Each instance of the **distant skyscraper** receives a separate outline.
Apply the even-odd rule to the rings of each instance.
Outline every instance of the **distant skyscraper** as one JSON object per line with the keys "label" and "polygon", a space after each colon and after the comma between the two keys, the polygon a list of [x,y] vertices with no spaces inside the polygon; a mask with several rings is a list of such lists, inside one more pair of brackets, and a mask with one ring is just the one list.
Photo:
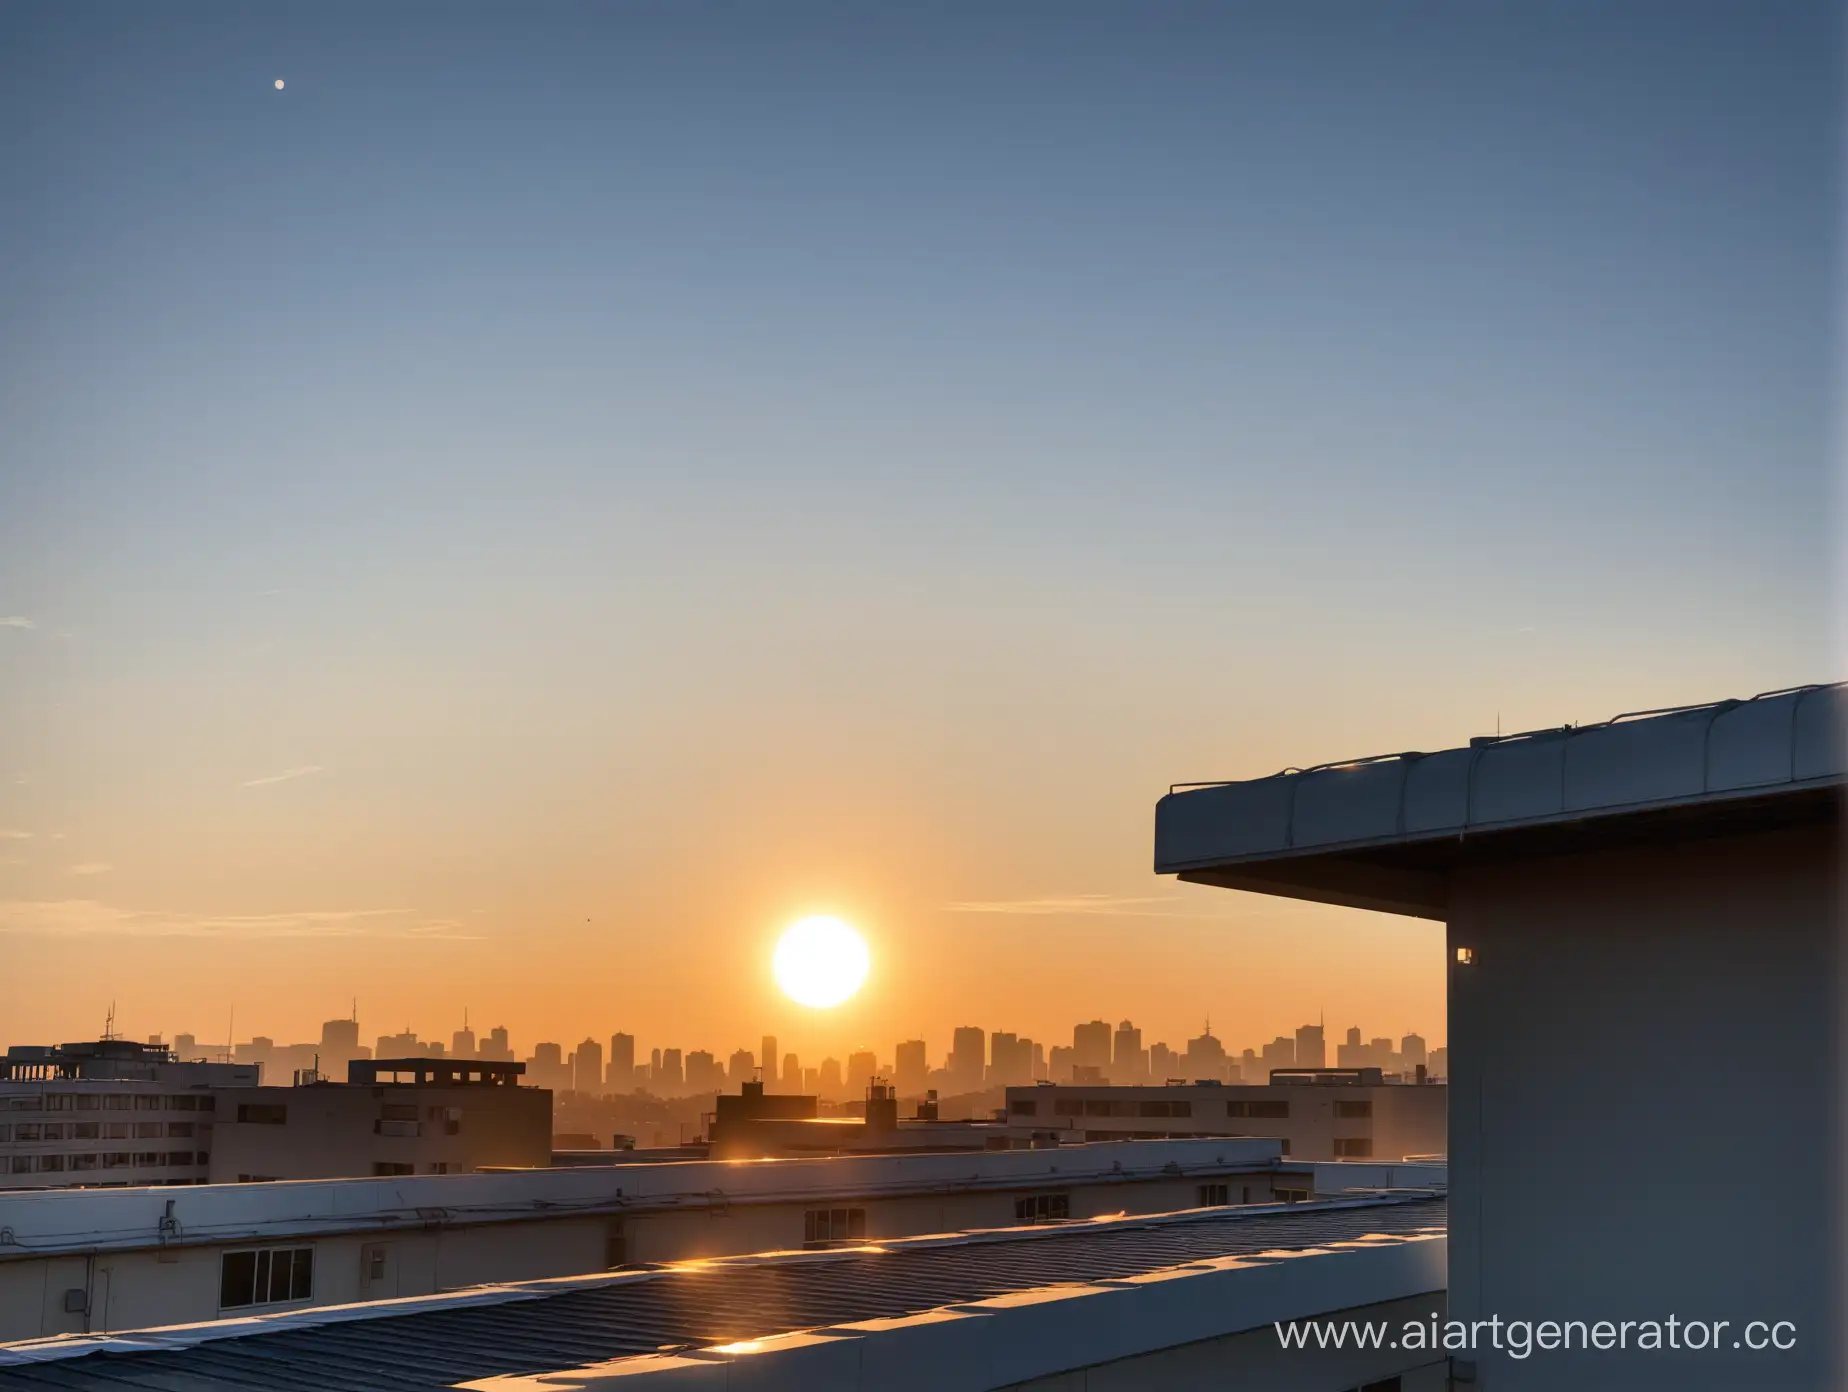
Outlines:
{"label": "distant skyscraper", "polygon": [[1111,1074],[1113,1081],[1125,1085],[1139,1084],[1147,1081],[1150,1069],[1147,1056],[1141,1045],[1141,1032],[1128,1020],[1122,1020],[1114,1035]]}
{"label": "distant skyscraper", "polygon": [[840,1062],[832,1057],[823,1060],[820,1066],[817,1090],[820,1096],[836,1100],[841,1098],[844,1088]]}
{"label": "distant skyscraper", "polygon": [[668,1091],[676,1091],[684,1086],[685,1080],[683,1072],[682,1051],[674,1047],[657,1052],[654,1071],[658,1077],[662,1088]]}
{"label": "distant skyscraper", "polygon": [[1295,1039],[1287,1036],[1279,1036],[1263,1048],[1260,1067],[1263,1076],[1260,1081],[1268,1082],[1268,1073],[1274,1069],[1289,1069],[1297,1066],[1297,1044]]}
{"label": "distant skyscraper", "polygon": [[847,1061],[846,1083],[850,1099],[863,1098],[868,1086],[877,1072],[877,1058],[875,1052],[868,1050],[851,1052]]}
{"label": "distant skyscraper", "polygon": [[901,1096],[909,1097],[922,1095],[927,1086],[928,1062],[926,1044],[924,1040],[910,1040],[897,1043],[895,1051],[895,1071],[894,1084]]}
{"label": "distant skyscraper", "polygon": [[1035,1082],[1047,1079],[1048,1075],[1046,1054],[1044,1045],[1038,1042],[1031,1042],[1030,1078]]}
{"label": "distant skyscraper", "polygon": [[1112,1032],[1108,1023],[1101,1020],[1094,1020],[1088,1023],[1076,1025],[1074,1029],[1074,1064],[1080,1067],[1095,1067],[1107,1071],[1111,1063],[1112,1045]]}
{"label": "distant skyscraper", "polygon": [[783,1057],[782,1072],[782,1091],[793,1095],[803,1093],[803,1075],[798,1056],[794,1053],[789,1053]]}
{"label": "distant skyscraper", "polygon": [[1408,1071],[1414,1070],[1417,1065],[1429,1063],[1426,1040],[1416,1033],[1409,1033],[1401,1039],[1400,1050],[1403,1068]]}
{"label": "distant skyscraper", "polygon": [[1323,1025],[1303,1025],[1296,1031],[1292,1063],[1283,1066],[1307,1068],[1318,1068],[1326,1066],[1326,1049]]}
{"label": "distant skyscraper", "polygon": [[497,1026],[490,1030],[487,1041],[479,1046],[479,1054],[483,1059],[499,1061],[514,1061],[514,1055],[508,1030],[503,1026]]}
{"label": "distant skyscraper", "polygon": [[[330,1053],[339,1052],[350,1056],[357,1053],[359,1046],[358,1021],[349,1019],[326,1021],[322,1026],[321,1044],[323,1051]],[[191,1036],[176,1036],[176,1050],[181,1039],[191,1040]]]}
{"label": "distant skyscraper", "polygon": [[476,1035],[467,1025],[465,1020],[464,1026],[453,1033],[450,1049],[451,1054],[458,1057],[469,1059],[475,1058],[477,1054],[477,1042]]}
{"label": "distant skyscraper", "polygon": [[1428,1075],[1433,1078],[1442,1079],[1448,1079],[1448,1053],[1447,1046],[1441,1046],[1430,1051],[1428,1062]]}
{"label": "distant skyscraper", "polygon": [[985,1071],[986,1035],[984,1030],[976,1027],[958,1027],[953,1032],[952,1048],[946,1064],[953,1086],[959,1091],[976,1091],[982,1087]]}
{"label": "distant skyscraper", "polygon": [[722,1090],[725,1081],[724,1072],[710,1051],[696,1050],[687,1053],[685,1061],[685,1086],[689,1091],[698,1092]]}
{"label": "distant skyscraper", "polygon": [[603,1091],[603,1048],[596,1040],[587,1038],[578,1047],[574,1056],[574,1078],[573,1085],[576,1091],[591,1096],[601,1095]]}
{"label": "distant skyscraper", "polygon": [[1033,1081],[1034,1041],[1019,1037],[1010,1032],[995,1031],[989,1041],[991,1063],[988,1072],[988,1082],[992,1085],[1020,1085]]}
{"label": "distant skyscraper", "polygon": [[780,1091],[779,1083],[778,1062],[780,1057],[777,1038],[773,1035],[764,1035],[761,1040],[761,1048],[758,1056],[762,1069],[762,1078],[766,1092]]}
{"label": "distant skyscraper", "polygon": [[1181,1076],[1182,1058],[1164,1043],[1158,1042],[1151,1045],[1149,1051],[1149,1069],[1150,1081],[1158,1085],[1169,1079]]}
{"label": "distant skyscraper", "polygon": [[606,1085],[612,1093],[628,1093],[635,1087],[635,1042],[633,1036],[619,1031],[611,1036],[609,1057],[606,1073]]}
{"label": "distant skyscraper", "polygon": [[1075,1047],[1053,1045],[1047,1055],[1047,1076],[1049,1080],[1058,1083],[1071,1083],[1074,1079],[1074,1069],[1076,1065],[1076,1051]]}
{"label": "distant skyscraper", "polygon": [[728,1079],[733,1086],[740,1086],[745,1082],[753,1080],[755,1069],[755,1058],[749,1050],[738,1049],[730,1057],[728,1067]]}
{"label": "distant skyscraper", "polygon": [[1185,1072],[1190,1081],[1211,1080],[1225,1081],[1226,1071],[1226,1055],[1223,1045],[1211,1032],[1209,1025],[1200,1036],[1189,1040],[1185,1058]]}

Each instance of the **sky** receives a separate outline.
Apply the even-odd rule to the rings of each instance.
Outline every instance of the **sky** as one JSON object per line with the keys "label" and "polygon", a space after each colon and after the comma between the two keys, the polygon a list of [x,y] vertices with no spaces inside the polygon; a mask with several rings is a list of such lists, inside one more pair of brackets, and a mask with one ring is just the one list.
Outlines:
{"label": "sky", "polygon": [[[364,1034],[506,1024],[517,1046],[628,1030],[641,1045],[730,1050],[770,1032],[808,1057],[921,1035],[936,1058],[963,1023],[1067,1043],[1074,1020],[1127,1017],[1177,1048],[1204,1023],[1239,1048],[1324,1016],[1331,1030],[1445,1037],[1440,925],[1180,885],[1151,873],[1153,804],[1169,786],[1842,677],[1832,633],[1842,72],[1839,11],[1811,3],[1306,4],[317,4],[0,7],[0,920],[0,1043],[94,1036],[113,1001],[122,1031],[308,1040],[356,999]],[[821,911],[861,926],[874,970],[853,1003],[822,1013],[783,1000],[768,973],[778,930]]]}

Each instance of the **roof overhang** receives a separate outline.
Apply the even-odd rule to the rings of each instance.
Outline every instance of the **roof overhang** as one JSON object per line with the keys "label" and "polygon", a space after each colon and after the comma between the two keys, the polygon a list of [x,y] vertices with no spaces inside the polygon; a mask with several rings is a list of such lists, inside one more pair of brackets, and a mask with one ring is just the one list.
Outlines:
{"label": "roof overhang", "polygon": [[1840,684],[1614,719],[1601,725],[1529,732],[1435,753],[1407,753],[1298,770],[1244,782],[1176,786],[1157,806],[1155,869],[1190,882],[1429,918],[1447,917],[1450,872],[1461,865],[1649,843],[1668,843],[1840,820],[1848,767],[1848,686]]}

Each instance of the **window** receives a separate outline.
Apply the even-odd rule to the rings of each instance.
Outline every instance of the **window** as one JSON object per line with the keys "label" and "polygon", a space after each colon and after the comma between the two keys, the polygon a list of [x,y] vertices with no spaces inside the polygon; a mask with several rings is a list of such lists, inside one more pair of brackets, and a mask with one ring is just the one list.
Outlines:
{"label": "window", "polygon": [[432,1162],[429,1168],[429,1172],[433,1174],[447,1174],[451,1172],[451,1167],[449,1162]]}
{"label": "window", "polygon": [[626,1265],[627,1259],[626,1234],[622,1218],[613,1218],[606,1223],[606,1268],[614,1268]]}
{"label": "window", "polygon": [[60,1141],[65,1139],[65,1127],[63,1123],[46,1123],[43,1127],[43,1139],[47,1141]]}
{"label": "window", "polygon": [[244,1103],[239,1105],[237,1111],[237,1122],[244,1123],[278,1125],[285,1125],[287,1121],[287,1104]]}
{"label": "window", "polygon": [[112,1094],[103,1098],[104,1110],[120,1110],[124,1111],[133,1109],[134,1101],[132,1095]]}
{"label": "window", "polygon": [[1334,1103],[1334,1115],[1339,1118],[1357,1119],[1372,1117],[1372,1100],[1345,1101],[1339,1100]]}
{"label": "window", "polygon": [[1053,1112],[1055,1116],[1084,1116],[1084,1105],[1082,1099],[1066,1097],[1058,1097],[1054,1099]]}
{"label": "window", "polygon": [[33,1096],[14,1096],[8,1100],[8,1109],[16,1111],[36,1111],[41,1109],[39,1099]]}
{"label": "window", "polygon": [[0,1143],[8,1142],[11,1138],[11,1128],[10,1124],[4,1123],[0,1123]]}
{"label": "window", "polygon": [[373,1176],[387,1176],[408,1175],[414,1172],[413,1164],[396,1162],[375,1162],[372,1168]]}
{"label": "window", "polygon": [[1198,1207],[1224,1206],[1230,1203],[1229,1185],[1221,1183],[1198,1185]]}
{"label": "window", "polygon": [[1290,1105],[1287,1100],[1271,1099],[1257,1099],[1227,1102],[1227,1116],[1232,1117],[1275,1119],[1287,1119],[1290,1114]]}
{"label": "window", "polygon": [[169,1108],[173,1110],[194,1111],[198,1110],[200,1098],[192,1096],[173,1096],[168,1099]]}
{"label": "window", "polygon": [[71,1110],[72,1097],[67,1094],[48,1094],[43,1099],[42,1111],[66,1111]]}
{"label": "window", "polygon": [[1010,1113],[1014,1115],[1033,1116],[1037,1113],[1037,1100],[1026,1098],[1010,1099],[1009,1106]]}
{"label": "window", "polygon": [[1273,1190],[1275,1201],[1285,1203],[1296,1203],[1309,1201],[1310,1191],[1306,1189],[1277,1187]]}
{"label": "window", "polygon": [[194,1162],[192,1151],[173,1151],[167,1153],[166,1163],[168,1167],[191,1167]]}
{"label": "window", "polygon": [[61,1172],[65,1170],[65,1157],[61,1155],[43,1155],[38,1157],[38,1168],[40,1173],[55,1172]]}
{"label": "window", "polygon": [[16,1155],[11,1158],[10,1171],[14,1174],[28,1174],[33,1172],[33,1157],[28,1155]]}
{"label": "window", "polygon": [[197,1099],[197,1110],[204,1112],[214,1112],[216,1108],[216,1097],[203,1096]]}
{"label": "window", "polygon": [[1183,1100],[1169,1101],[1157,1100],[1140,1102],[1137,1106],[1139,1115],[1145,1117],[1173,1116],[1178,1117],[1192,1117],[1192,1102]]}
{"label": "window", "polygon": [[130,1154],[126,1152],[105,1152],[102,1156],[102,1164],[104,1168],[124,1168],[129,1166],[131,1162]]}
{"label": "window", "polygon": [[164,1163],[163,1152],[135,1152],[133,1158],[133,1165],[138,1168],[151,1168],[160,1166]]}
{"label": "window", "polygon": [[143,1122],[134,1124],[134,1137],[139,1139],[156,1138],[162,1138],[164,1134],[164,1123],[158,1122]]}
{"label": "window", "polygon": [[100,1126],[98,1122],[78,1122],[69,1124],[68,1130],[72,1140],[94,1140],[99,1138]]}
{"label": "window", "polygon": [[831,1209],[810,1210],[805,1213],[805,1245],[813,1247],[865,1238],[865,1208],[836,1208]]}
{"label": "window", "polygon": [[194,1122],[172,1122],[167,1124],[167,1134],[169,1138],[191,1138],[194,1134]]}
{"label": "window", "polygon": [[227,1309],[304,1300],[312,1298],[313,1251],[311,1247],[229,1251],[221,1257],[221,1283],[220,1308]]}
{"label": "window", "polygon": [[128,1122],[107,1122],[102,1124],[103,1128],[103,1137],[107,1139],[129,1139],[131,1127]]}
{"label": "window", "polygon": [[1016,1200],[1016,1222],[1020,1224],[1034,1224],[1065,1220],[1070,1216],[1069,1194],[1054,1193],[1027,1196]]}
{"label": "window", "polygon": [[362,1285],[370,1286],[386,1279],[388,1267],[388,1246],[381,1244],[363,1246],[361,1256],[361,1275]]}
{"label": "window", "polygon": [[163,1099],[157,1095],[136,1094],[133,1101],[133,1109],[139,1111],[157,1111],[161,1109]]}
{"label": "window", "polygon": [[86,1171],[96,1169],[98,1158],[95,1154],[78,1154],[68,1157],[69,1169],[73,1171]]}
{"label": "window", "polygon": [[1367,1138],[1336,1138],[1334,1142],[1334,1154],[1336,1158],[1370,1158],[1372,1154],[1372,1140]]}
{"label": "window", "polygon": [[76,1094],[75,1101],[75,1110],[82,1111],[95,1111],[100,1109],[101,1099],[97,1094]]}
{"label": "window", "polygon": [[14,1127],[16,1139],[21,1142],[37,1142],[43,1138],[43,1126],[39,1123],[19,1123]]}

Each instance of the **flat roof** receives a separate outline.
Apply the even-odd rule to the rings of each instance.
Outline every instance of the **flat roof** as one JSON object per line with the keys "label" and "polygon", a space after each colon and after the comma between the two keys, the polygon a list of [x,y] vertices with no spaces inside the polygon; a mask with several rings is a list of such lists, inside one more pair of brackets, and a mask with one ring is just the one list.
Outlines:
{"label": "flat roof", "polygon": [[[1392,1271],[1390,1291],[1356,1299],[1339,1281],[1292,1282],[1246,1311],[1254,1323],[1320,1312],[1320,1295],[1354,1304],[1440,1287],[1444,1200],[1421,1195],[1233,1208],[875,1242],[857,1248],[696,1261],[656,1269],[471,1289],[439,1296],[310,1310],[123,1335],[71,1336],[0,1347],[0,1392],[269,1389],[273,1392],[431,1392],[498,1376],[544,1374],[617,1360],[674,1360],[676,1350],[708,1358],[744,1352],[739,1343],[815,1329],[839,1338],[869,1335],[877,1325],[940,1311],[946,1319],[987,1313],[968,1304],[1050,1288],[1109,1296],[1146,1292],[1156,1273],[1235,1272],[1257,1277],[1297,1256],[1340,1252],[1363,1258],[1388,1247],[1438,1255]],[[1104,1322],[1144,1341],[1160,1336],[1133,1319]],[[1278,1295],[1293,1303],[1294,1315],[1276,1313]],[[1227,1300],[1210,1302],[1223,1320]],[[1070,1357],[1068,1345],[1046,1353]]]}
{"label": "flat roof", "polygon": [[1435,918],[1447,912],[1446,870],[1462,862],[1839,820],[1848,767],[1848,684],[1835,682],[1767,693],[1747,699],[1624,714],[1594,725],[1568,726],[1474,739],[1464,746],[1436,752],[1407,751],[1283,771],[1262,779],[1175,784],[1156,809],[1155,870],[1199,883]]}
{"label": "flat roof", "polygon": [[165,1217],[177,1221],[179,1234],[169,1245],[225,1245],[443,1225],[530,1221],[599,1213],[644,1213],[684,1207],[807,1202],[954,1192],[1001,1191],[1059,1183],[1078,1184],[1287,1168],[1277,1138],[1230,1137],[1097,1142],[1024,1150],[857,1155],[793,1159],[689,1160],[457,1174],[179,1186],[0,1191],[0,1262],[71,1252],[131,1250],[158,1245]]}

